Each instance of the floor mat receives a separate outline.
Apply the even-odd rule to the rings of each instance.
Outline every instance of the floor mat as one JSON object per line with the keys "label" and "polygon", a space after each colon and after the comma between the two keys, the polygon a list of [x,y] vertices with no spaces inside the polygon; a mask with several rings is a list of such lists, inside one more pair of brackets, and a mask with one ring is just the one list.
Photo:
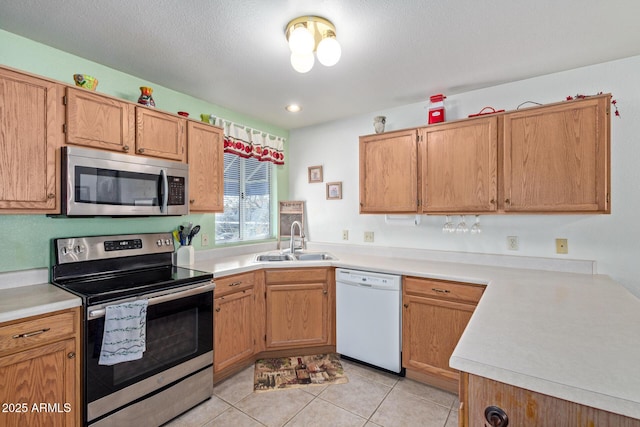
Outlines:
{"label": "floor mat", "polygon": [[316,355],[261,359],[256,361],[254,372],[254,391],[260,392],[298,388],[311,386],[348,383],[348,381],[338,355],[333,353]]}

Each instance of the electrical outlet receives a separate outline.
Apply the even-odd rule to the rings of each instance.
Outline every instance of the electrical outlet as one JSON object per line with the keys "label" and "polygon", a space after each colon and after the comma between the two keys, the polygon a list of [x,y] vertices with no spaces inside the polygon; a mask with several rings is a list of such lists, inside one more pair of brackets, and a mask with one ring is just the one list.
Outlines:
{"label": "electrical outlet", "polygon": [[204,232],[201,236],[201,246],[209,246],[209,235],[205,233]]}
{"label": "electrical outlet", "polygon": [[519,245],[518,236],[507,236],[507,249],[510,250],[515,251],[519,250]]}
{"label": "electrical outlet", "polygon": [[345,229],[345,230],[342,231],[342,239],[345,240],[349,240],[349,231]]}
{"label": "electrical outlet", "polygon": [[364,242],[374,242],[374,232],[372,231],[365,231],[364,234]]}
{"label": "electrical outlet", "polygon": [[555,241],[556,241],[556,253],[559,254],[568,254],[568,239],[557,238]]}

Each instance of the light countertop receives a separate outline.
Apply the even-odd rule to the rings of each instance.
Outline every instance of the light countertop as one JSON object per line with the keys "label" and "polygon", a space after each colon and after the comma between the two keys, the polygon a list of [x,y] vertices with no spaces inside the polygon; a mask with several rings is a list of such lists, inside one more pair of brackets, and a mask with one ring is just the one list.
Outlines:
{"label": "light countertop", "polygon": [[[483,296],[450,360],[451,366],[459,370],[566,400],[635,418],[640,418],[640,301],[625,288],[605,275],[571,272],[540,269],[514,268],[437,260],[413,259],[340,251],[337,246],[328,248],[338,261],[255,263],[255,254],[196,261],[194,268],[212,271],[216,277],[263,268],[285,268],[321,265],[458,281],[487,285]],[[589,271],[590,266],[586,264],[576,269]],[[544,259],[536,268],[546,268]]]}
{"label": "light countertop", "polygon": [[[213,273],[215,278],[265,268],[280,268],[330,266],[459,281],[488,285],[450,361],[451,366],[459,370],[559,398],[635,418],[640,418],[640,300],[607,276],[594,274],[590,262],[565,262],[561,264],[553,260],[542,259],[523,265],[519,257],[501,257],[503,261],[482,257],[469,258],[431,252],[379,251],[375,253],[358,250],[345,244],[325,247],[317,246],[313,250],[328,250],[339,259],[328,261],[255,262],[255,253],[224,256],[218,251],[214,257],[196,253],[196,261],[192,268]],[[41,303],[40,313],[80,305],[78,298],[50,285],[43,284],[11,289],[0,289],[0,322],[35,314],[34,307]],[[505,265],[515,265],[528,268],[510,268]]]}
{"label": "light countertop", "polygon": [[80,298],[53,285],[46,283],[42,284],[35,284],[10,288],[6,288],[0,289],[0,323],[24,318],[70,308],[81,306],[82,303]]}

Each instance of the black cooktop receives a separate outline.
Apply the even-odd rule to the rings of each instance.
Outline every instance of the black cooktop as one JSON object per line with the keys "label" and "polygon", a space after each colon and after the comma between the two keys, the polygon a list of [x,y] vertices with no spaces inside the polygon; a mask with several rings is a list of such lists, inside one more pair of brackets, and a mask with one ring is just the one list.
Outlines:
{"label": "black cooktop", "polygon": [[125,272],[116,272],[95,275],[90,277],[82,277],[53,281],[53,284],[69,291],[83,298],[87,305],[111,301],[149,293],[208,281],[213,278],[213,274],[200,271],[170,265],[166,266]]}

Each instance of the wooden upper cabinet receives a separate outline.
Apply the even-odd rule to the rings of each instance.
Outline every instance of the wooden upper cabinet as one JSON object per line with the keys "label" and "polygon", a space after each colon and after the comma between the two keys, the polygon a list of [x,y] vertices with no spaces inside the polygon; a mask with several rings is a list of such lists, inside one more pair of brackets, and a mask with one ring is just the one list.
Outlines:
{"label": "wooden upper cabinet", "polygon": [[610,175],[610,144],[609,113],[610,95],[602,95],[579,100],[504,114],[504,195],[503,200],[505,212],[576,212],[609,213]]}
{"label": "wooden upper cabinet", "polygon": [[494,212],[497,208],[497,180],[498,150],[497,117],[484,117],[420,129],[420,140],[419,144],[422,188],[421,187],[422,213],[466,213]]}
{"label": "wooden upper cabinet", "polygon": [[418,189],[417,130],[412,129],[403,131],[391,132],[360,137],[359,145],[360,177],[360,213],[415,213],[418,209]]}
{"label": "wooden upper cabinet", "polygon": [[66,100],[66,143],[133,154],[135,149],[135,105],[117,99],[94,93],[85,89],[67,87]]}
{"label": "wooden upper cabinet", "polygon": [[223,200],[224,192],[223,184],[224,164],[224,136],[221,128],[198,122],[188,121],[188,150],[190,207],[191,212],[222,212],[224,208]]}
{"label": "wooden upper cabinet", "polygon": [[9,70],[0,69],[0,156],[0,208],[3,213],[59,213],[58,166],[55,153],[62,142],[63,107],[62,100],[63,86],[52,82]]}
{"label": "wooden upper cabinet", "polygon": [[136,154],[184,162],[186,161],[186,119],[144,107],[136,107]]}

